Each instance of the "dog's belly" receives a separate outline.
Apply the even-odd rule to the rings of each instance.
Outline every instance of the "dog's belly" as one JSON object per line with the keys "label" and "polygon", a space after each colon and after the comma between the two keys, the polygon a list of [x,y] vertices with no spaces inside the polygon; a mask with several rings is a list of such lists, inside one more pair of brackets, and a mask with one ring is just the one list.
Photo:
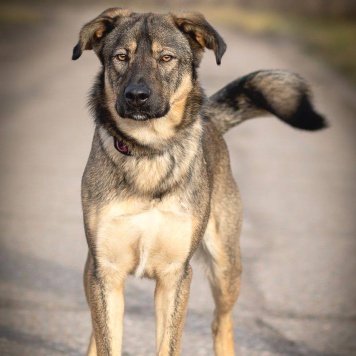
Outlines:
{"label": "dog's belly", "polygon": [[186,260],[191,248],[192,236],[192,217],[179,202],[171,200],[167,202],[154,203],[136,202],[115,203],[106,207],[99,216],[96,241],[96,254],[102,271],[105,275],[120,279],[130,273],[134,274],[139,277],[146,276],[150,278],[156,278],[174,271],[182,267]]}

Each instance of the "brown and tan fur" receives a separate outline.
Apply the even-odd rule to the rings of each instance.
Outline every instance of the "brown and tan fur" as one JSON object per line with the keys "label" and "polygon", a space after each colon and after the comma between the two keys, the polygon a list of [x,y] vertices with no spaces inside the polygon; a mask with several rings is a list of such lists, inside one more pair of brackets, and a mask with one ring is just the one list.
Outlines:
{"label": "brown and tan fur", "polygon": [[[261,112],[268,111],[287,121],[298,110],[302,97],[307,95],[300,78],[287,72],[257,72],[232,83],[228,90],[223,90],[207,101],[201,89],[196,73],[204,48],[213,49],[218,65],[226,48],[224,41],[199,13],[185,13],[161,15],[132,13],[132,11],[115,8],[107,10],[82,28],[79,41],[73,52],[73,59],[78,59],[84,49],[94,49],[103,66],[92,91],[90,104],[96,121],[96,126],[90,156],[82,179],[82,198],[85,229],[89,250],[84,276],[86,295],[91,312],[93,329],[88,355],[120,355],[122,348],[122,322],[124,311],[124,283],[128,275],[155,279],[156,339],[157,355],[178,355],[188,300],[192,271],[190,260],[197,249],[203,258],[215,303],[214,319],[212,324],[215,354],[221,356],[234,355],[233,327],[231,313],[240,291],[241,264],[239,242],[241,227],[241,207],[239,194],[231,173],[227,148],[221,134],[230,127]],[[276,85],[274,89],[282,88],[286,78],[291,78],[296,88],[290,95],[291,111],[283,116],[282,101],[265,94],[262,98],[253,99],[258,93],[263,94],[263,80]],[[114,139],[126,143],[132,155],[121,154],[114,146]]]}

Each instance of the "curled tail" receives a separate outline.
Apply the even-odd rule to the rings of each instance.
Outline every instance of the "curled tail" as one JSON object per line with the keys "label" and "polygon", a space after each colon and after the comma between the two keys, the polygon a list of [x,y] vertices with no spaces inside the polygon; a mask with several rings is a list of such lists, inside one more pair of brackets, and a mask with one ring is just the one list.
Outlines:
{"label": "curled tail", "polygon": [[311,101],[309,88],[303,78],[296,74],[287,71],[279,70],[262,70],[247,75],[232,82],[220,90],[209,98],[208,113],[211,119],[222,134],[240,123],[249,119],[268,114],[273,114],[286,123],[296,128],[313,131],[328,127],[324,117],[314,111]]}

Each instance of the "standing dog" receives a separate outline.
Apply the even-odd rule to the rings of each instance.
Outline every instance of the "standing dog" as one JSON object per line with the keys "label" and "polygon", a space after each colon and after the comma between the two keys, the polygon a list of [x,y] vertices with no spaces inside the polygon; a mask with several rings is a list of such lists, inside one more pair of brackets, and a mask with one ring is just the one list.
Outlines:
{"label": "standing dog", "polygon": [[267,111],[296,127],[313,130],[324,127],[324,119],[314,112],[308,98],[308,88],[300,77],[284,71],[262,71],[250,74],[228,85],[210,99],[206,99],[197,78],[197,70],[205,47],[212,50],[219,65],[226,48],[224,40],[199,13],[141,14],[117,8],[110,8],[82,28],[79,40],[73,51],[73,59],[78,59],[84,50],[94,50],[101,61],[102,67],[92,91],[90,102],[96,125],[90,156],[82,179],[82,199],[85,229],[89,250],[84,276],[86,295],[92,316],[93,332],[88,352],[91,355],[120,355],[122,347],[122,322],[124,310],[123,294],[125,278],[130,274],[155,279],[156,341],[157,355],[178,355],[187,305],[192,274],[190,259],[197,250],[203,257],[216,306],[212,325],[215,355],[226,356],[234,354],[233,330],[231,312],[239,293],[241,268],[239,241],[241,226],[241,208],[239,194],[230,170],[228,152],[221,134],[242,121]]}

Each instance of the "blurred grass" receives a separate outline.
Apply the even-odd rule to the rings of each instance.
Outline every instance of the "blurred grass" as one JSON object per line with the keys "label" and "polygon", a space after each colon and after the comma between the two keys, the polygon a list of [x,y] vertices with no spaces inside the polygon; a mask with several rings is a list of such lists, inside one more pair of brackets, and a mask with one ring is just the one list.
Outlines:
{"label": "blurred grass", "polygon": [[226,26],[255,35],[281,36],[297,40],[305,49],[305,50],[323,61],[332,65],[333,67],[356,83],[356,21],[344,19],[319,18],[302,16],[281,14],[263,11],[230,7],[220,7],[218,8],[206,8],[204,12],[206,16]]}
{"label": "blurred grass", "polygon": [[42,17],[41,13],[37,10],[25,5],[18,4],[4,3],[0,3],[0,25],[2,26],[31,25],[36,24],[40,21]]}
{"label": "blurred grass", "polygon": [[261,10],[245,9],[231,5],[214,6],[210,4],[200,2],[196,3],[194,1],[188,5],[186,1],[168,1],[148,0],[144,2],[132,0],[113,1],[103,0],[99,1],[89,0],[79,0],[75,1],[63,0],[33,0],[27,1],[9,0],[0,0],[0,27],[28,27],[38,25],[48,12],[48,8],[60,6],[80,8],[82,6],[100,6],[104,9],[110,6],[118,6],[144,9],[148,11],[165,11],[181,9],[194,9],[203,13],[213,24],[218,22],[225,26],[254,35],[271,36],[290,38],[299,42],[305,49],[309,53],[323,61],[330,64],[341,73],[356,83],[356,48],[355,44],[356,34],[356,21],[339,19],[329,19],[283,14]]}

